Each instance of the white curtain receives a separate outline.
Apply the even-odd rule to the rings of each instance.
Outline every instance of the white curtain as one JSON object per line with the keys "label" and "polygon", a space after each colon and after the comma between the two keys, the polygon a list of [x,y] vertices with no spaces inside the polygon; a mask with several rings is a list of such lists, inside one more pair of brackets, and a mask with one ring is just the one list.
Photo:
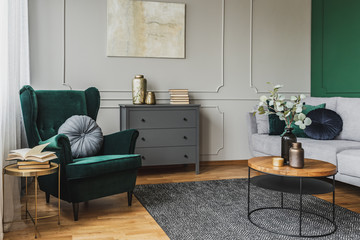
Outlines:
{"label": "white curtain", "polygon": [[[10,150],[20,148],[21,146],[21,112],[19,98],[19,91],[22,86],[29,83],[30,76],[29,73],[29,44],[28,21],[28,0],[0,0],[0,165],[1,169],[9,163],[5,161],[7,155]],[[5,215],[5,222],[13,220],[19,216],[20,212],[20,179],[17,177],[6,176],[4,190],[0,192],[0,207],[4,204],[4,208],[0,208],[1,219]],[[3,238],[4,229],[1,229],[1,238]],[[4,224],[0,224],[1,228]]]}

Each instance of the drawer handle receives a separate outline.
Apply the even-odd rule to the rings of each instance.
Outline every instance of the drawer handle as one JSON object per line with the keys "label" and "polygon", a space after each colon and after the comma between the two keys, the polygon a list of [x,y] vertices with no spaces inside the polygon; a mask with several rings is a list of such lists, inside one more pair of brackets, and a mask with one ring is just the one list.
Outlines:
{"label": "drawer handle", "polygon": [[143,137],[140,139],[143,141],[145,141],[145,138]]}
{"label": "drawer handle", "polygon": [[145,119],[143,118],[142,117],[141,122],[145,122]]}
{"label": "drawer handle", "polygon": [[141,159],[143,160],[147,159],[143,156],[141,156]]}
{"label": "drawer handle", "polygon": [[182,137],[186,140],[188,139],[187,136]]}
{"label": "drawer handle", "polygon": [[188,120],[185,116],[183,119],[186,123]]}
{"label": "drawer handle", "polygon": [[188,155],[187,156],[185,153],[184,158],[189,158]]}

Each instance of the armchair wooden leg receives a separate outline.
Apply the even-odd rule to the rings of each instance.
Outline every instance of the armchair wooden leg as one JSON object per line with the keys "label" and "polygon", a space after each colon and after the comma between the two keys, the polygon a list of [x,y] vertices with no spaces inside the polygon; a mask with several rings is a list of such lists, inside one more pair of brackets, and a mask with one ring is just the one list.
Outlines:
{"label": "armchair wooden leg", "polygon": [[78,217],[79,207],[79,203],[72,203],[73,209],[73,211],[74,221],[78,221]]}
{"label": "armchair wooden leg", "polygon": [[127,192],[128,200],[128,206],[131,206],[132,204],[132,199],[133,191],[129,191]]}
{"label": "armchair wooden leg", "polygon": [[45,193],[46,199],[46,203],[49,203],[50,199],[50,194],[49,193]]}

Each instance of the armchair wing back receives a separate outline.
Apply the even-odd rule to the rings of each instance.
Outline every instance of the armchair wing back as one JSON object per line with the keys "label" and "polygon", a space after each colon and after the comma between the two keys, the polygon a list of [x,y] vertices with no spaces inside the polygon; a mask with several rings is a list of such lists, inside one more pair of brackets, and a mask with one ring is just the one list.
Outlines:
{"label": "armchair wing back", "polygon": [[49,201],[50,195],[60,198],[73,204],[74,216],[74,220],[78,220],[78,215],[79,203],[90,200],[124,192],[128,192],[128,204],[131,205],[132,193],[136,183],[137,170],[141,165],[141,160],[140,156],[134,153],[135,146],[138,135],[138,131],[133,129],[115,133],[105,136],[102,147],[97,156],[74,159],[72,157],[69,139],[64,134],[58,134],[59,127],[70,117],[74,115],[86,115],[96,120],[100,104],[100,95],[98,90],[93,87],[84,91],[64,90],[39,90],[35,91],[31,86],[24,86],[20,91],[20,99],[27,138],[30,147],[45,143],[49,143],[46,149],[55,152],[58,158],[53,161],[60,164],[60,170],[61,178],[60,183],[61,187],[60,196],[58,196],[58,180],[55,174],[39,177],[39,188],[46,193],[46,200]]}
{"label": "armchair wing back", "polygon": [[93,87],[84,91],[62,90],[40,90],[36,91],[30,86],[24,86],[20,91],[20,97],[22,108],[25,127],[29,146],[32,147],[38,145],[40,141],[46,140],[56,135],[60,126],[70,117],[74,115],[87,115],[96,121],[97,116],[100,104],[100,98],[99,91]]}

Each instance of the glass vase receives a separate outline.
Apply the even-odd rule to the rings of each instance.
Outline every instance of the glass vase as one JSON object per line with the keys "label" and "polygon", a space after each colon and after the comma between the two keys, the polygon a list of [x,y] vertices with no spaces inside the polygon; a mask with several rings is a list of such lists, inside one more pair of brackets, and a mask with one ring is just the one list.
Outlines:
{"label": "glass vase", "polygon": [[294,168],[304,168],[304,149],[302,148],[302,144],[299,142],[295,143],[294,142],[291,148],[290,147],[289,156],[289,165]]}
{"label": "glass vase", "polygon": [[287,165],[289,164],[289,151],[292,146],[293,143],[297,142],[297,138],[296,137],[292,132],[293,128],[285,128],[285,132],[282,136],[281,141],[281,157],[284,158],[284,164]]}

